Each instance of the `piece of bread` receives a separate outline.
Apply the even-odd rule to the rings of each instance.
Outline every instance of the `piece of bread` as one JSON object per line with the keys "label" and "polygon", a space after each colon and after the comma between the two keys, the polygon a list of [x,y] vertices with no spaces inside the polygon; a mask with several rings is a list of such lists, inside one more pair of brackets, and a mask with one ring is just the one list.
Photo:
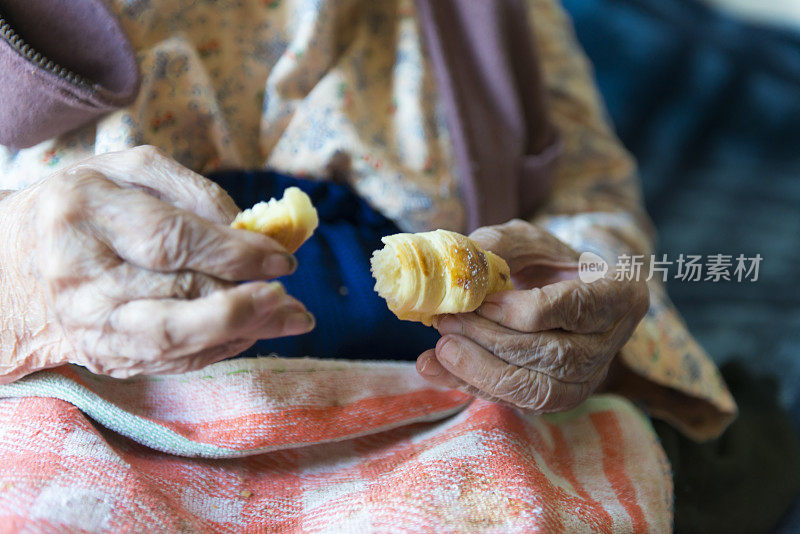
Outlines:
{"label": "piece of bread", "polygon": [[233,228],[250,230],[265,234],[279,243],[290,252],[294,253],[313,233],[319,223],[317,211],[313,206],[308,195],[296,187],[289,187],[284,192],[283,197],[279,200],[273,198],[267,202],[261,202],[239,213],[231,224]]}
{"label": "piece of bread", "polygon": [[389,308],[399,319],[418,321],[430,326],[434,318],[439,314],[471,312],[478,308],[489,294],[513,288],[507,263],[500,257],[479,247],[474,241],[458,233],[442,230],[413,234],[403,233],[383,237],[384,248],[374,252],[371,259],[372,273],[376,280],[375,289],[387,302]]}

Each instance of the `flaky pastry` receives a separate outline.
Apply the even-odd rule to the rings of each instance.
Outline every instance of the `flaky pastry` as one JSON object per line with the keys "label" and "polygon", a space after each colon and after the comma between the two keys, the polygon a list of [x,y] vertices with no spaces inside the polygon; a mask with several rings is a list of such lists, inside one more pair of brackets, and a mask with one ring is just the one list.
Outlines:
{"label": "flaky pastry", "polygon": [[313,206],[308,195],[296,187],[289,187],[284,192],[283,197],[279,200],[273,198],[266,202],[260,202],[252,207],[239,213],[231,224],[233,228],[245,229],[265,234],[279,243],[290,252],[294,252],[313,234],[319,223],[317,211]]}
{"label": "flaky pastry", "polygon": [[387,302],[389,309],[400,319],[418,321],[430,326],[434,318],[440,314],[469,312],[477,309],[489,294],[513,288],[507,263],[500,257],[479,247],[474,241],[458,233],[442,230],[432,232],[395,234],[383,238],[384,248],[374,252],[371,259],[372,273],[376,280],[375,289]]}

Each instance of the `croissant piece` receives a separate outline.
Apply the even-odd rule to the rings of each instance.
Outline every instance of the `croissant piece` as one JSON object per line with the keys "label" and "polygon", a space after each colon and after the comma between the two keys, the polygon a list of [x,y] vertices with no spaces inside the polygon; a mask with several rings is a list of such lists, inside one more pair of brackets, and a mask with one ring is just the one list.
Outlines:
{"label": "croissant piece", "polygon": [[383,238],[384,248],[374,252],[371,259],[372,273],[376,280],[375,289],[387,302],[389,308],[399,319],[418,321],[430,326],[434,317],[441,314],[470,312],[478,308],[487,296],[493,293],[513,288],[507,263],[500,257],[479,247],[474,241],[458,233],[442,230],[432,232],[395,234]]}
{"label": "croissant piece", "polygon": [[319,223],[317,212],[307,194],[296,187],[289,187],[284,192],[283,197],[279,200],[273,198],[266,202],[259,202],[251,208],[240,212],[231,224],[233,228],[250,230],[265,234],[279,243],[290,252],[295,252],[313,233]]}

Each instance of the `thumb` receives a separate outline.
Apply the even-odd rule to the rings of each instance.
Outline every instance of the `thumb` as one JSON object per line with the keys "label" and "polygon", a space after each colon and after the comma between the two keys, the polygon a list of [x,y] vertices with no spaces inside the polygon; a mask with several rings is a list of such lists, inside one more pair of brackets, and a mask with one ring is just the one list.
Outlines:
{"label": "thumb", "polygon": [[554,236],[544,228],[518,219],[515,219],[504,224],[480,228],[471,234],[470,238],[484,248],[493,252],[504,259],[509,265],[515,287],[520,288],[541,287],[558,281],[577,277],[577,252]]}
{"label": "thumb", "polygon": [[518,219],[514,219],[504,224],[484,227],[475,230],[469,237],[482,247],[500,256],[507,261],[513,273],[516,265],[520,266],[534,264],[546,265],[556,267],[577,265],[579,254],[542,227]]}

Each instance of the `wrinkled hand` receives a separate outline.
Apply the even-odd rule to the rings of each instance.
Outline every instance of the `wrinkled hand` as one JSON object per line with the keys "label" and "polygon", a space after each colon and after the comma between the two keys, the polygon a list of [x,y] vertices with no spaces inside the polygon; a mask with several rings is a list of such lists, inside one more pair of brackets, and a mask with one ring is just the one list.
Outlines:
{"label": "wrinkled hand", "polygon": [[3,198],[0,204],[0,307],[0,382],[8,382],[34,370],[71,362],[114,377],[126,377],[141,373],[175,373],[195,369],[241,352],[258,339],[300,334],[313,328],[313,319],[301,303],[286,294],[280,283],[259,281],[237,285],[240,281],[271,279],[292,272],[297,262],[281,246],[263,235],[227,227],[239,209],[222,189],[149,147],[138,148],[94,157]]}
{"label": "wrinkled hand", "polygon": [[540,413],[566,410],[582,402],[603,382],[614,356],[629,338],[649,307],[649,294],[645,282],[621,282],[608,277],[591,283],[583,283],[577,277],[577,253],[541,228],[518,219],[505,224],[478,229],[470,237],[483,247],[503,257],[509,263],[515,290],[492,294],[474,313],[440,316],[437,327],[442,336],[435,349],[428,350],[418,358],[417,367],[422,376],[436,384],[461,390],[478,397]]}

